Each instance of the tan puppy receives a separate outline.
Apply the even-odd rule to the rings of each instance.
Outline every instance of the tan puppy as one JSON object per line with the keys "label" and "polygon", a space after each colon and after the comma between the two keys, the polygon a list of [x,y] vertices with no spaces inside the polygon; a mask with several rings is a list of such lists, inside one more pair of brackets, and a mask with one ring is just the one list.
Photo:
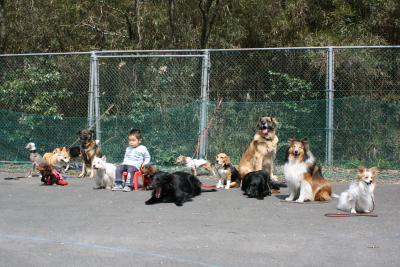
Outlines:
{"label": "tan puppy", "polygon": [[66,151],[60,151],[60,153],[55,153],[57,154],[51,153],[45,153],[43,156],[44,160],[50,165],[52,169],[55,169],[60,172],[63,172],[63,165],[69,163],[68,154]]}
{"label": "tan puppy", "polygon": [[[79,158],[81,156],[80,153],[80,147],[76,146],[68,149],[65,147],[60,147],[56,148],[53,150],[53,154],[62,153],[67,153],[68,155],[68,159],[69,161],[66,165],[65,171],[67,171],[69,169],[70,165],[70,161],[73,159]],[[75,165],[77,166],[77,164],[75,161]]]}
{"label": "tan puppy", "polygon": [[197,174],[196,169],[199,168],[204,168],[208,170],[214,177],[215,175],[215,173],[212,167],[210,162],[203,159],[194,159],[190,157],[180,156],[179,156],[176,161],[176,163],[181,164],[185,164],[187,168],[190,168],[193,175],[196,176]]}
{"label": "tan puppy", "polygon": [[81,147],[82,167],[82,171],[79,177],[84,177],[86,174],[86,168],[91,168],[91,172],[89,176],[89,178],[93,178],[94,176],[94,169],[90,167],[92,167],[92,162],[95,156],[102,158],[102,152],[96,141],[92,139],[92,135],[94,134],[94,130],[88,129],[83,129],[85,130],[78,131],[77,134],[80,135]]}
{"label": "tan puppy", "polygon": [[279,139],[276,135],[276,129],[278,122],[275,118],[271,117],[260,117],[257,124],[258,129],[249,147],[242,157],[239,163],[238,170],[240,174],[242,179],[247,173],[255,171],[265,170],[269,172],[272,180],[277,181],[277,177],[273,173],[273,165]]}
{"label": "tan puppy", "polygon": [[231,161],[229,157],[224,153],[221,153],[216,156],[216,162],[218,165],[218,172],[219,180],[216,186],[216,188],[223,188],[225,183],[226,183],[225,189],[241,187],[240,186],[241,179],[239,173],[234,166],[231,165]]}
{"label": "tan puppy", "polygon": [[141,170],[143,174],[143,186],[142,190],[147,190],[147,188],[151,183],[153,179],[154,174],[156,171],[156,169],[150,164],[144,164]]}

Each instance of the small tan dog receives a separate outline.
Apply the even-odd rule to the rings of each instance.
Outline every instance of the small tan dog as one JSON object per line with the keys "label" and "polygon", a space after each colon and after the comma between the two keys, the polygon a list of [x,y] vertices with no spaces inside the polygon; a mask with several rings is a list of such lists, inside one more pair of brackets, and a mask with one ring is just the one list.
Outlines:
{"label": "small tan dog", "polygon": [[231,165],[231,161],[229,157],[224,153],[221,153],[216,156],[216,162],[218,165],[218,172],[219,180],[216,186],[216,188],[223,188],[225,183],[226,183],[225,189],[234,188],[240,187],[241,180],[240,175],[236,168],[235,167]]}
{"label": "small tan dog", "polygon": [[60,153],[45,153],[43,156],[44,160],[50,165],[52,169],[55,169],[60,172],[64,172],[63,168],[64,164],[68,164],[69,163],[68,154],[66,151],[60,151]]}
{"label": "small tan dog", "polygon": [[143,186],[142,190],[144,191],[148,189],[147,188],[151,183],[153,179],[154,174],[156,171],[156,169],[150,164],[144,164],[141,170],[143,174]]}
{"label": "small tan dog", "polygon": [[190,168],[193,175],[196,176],[197,174],[196,169],[199,168],[204,168],[208,170],[214,177],[215,175],[215,173],[212,167],[210,162],[203,159],[194,159],[190,157],[180,156],[179,156],[176,161],[176,163],[181,164],[185,164],[187,168]]}
{"label": "small tan dog", "polygon": [[239,163],[238,170],[240,174],[242,179],[247,173],[257,171],[264,170],[268,171],[273,181],[277,181],[277,176],[273,175],[274,163],[274,159],[276,154],[277,148],[277,144],[279,140],[276,134],[276,127],[278,126],[278,122],[275,118],[271,117],[260,117],[257,124],[257,131],[247,150],[243,155]]}
{"label": "small tan dog", "polygon": [[[66,153],[68,154],[68,158],[69,162],[67,164],[66,162],[66,167],[64,171],[66,171],[69,169],[71,161],[72,160],[80,157],[80,147],[76,146],[75,147],[71,147],[68,149],[65,147],[60,147],[56,148],[53,150],[53,154],[57,154]],[[77,166],[77,164],[75,161],[75,165]]]}

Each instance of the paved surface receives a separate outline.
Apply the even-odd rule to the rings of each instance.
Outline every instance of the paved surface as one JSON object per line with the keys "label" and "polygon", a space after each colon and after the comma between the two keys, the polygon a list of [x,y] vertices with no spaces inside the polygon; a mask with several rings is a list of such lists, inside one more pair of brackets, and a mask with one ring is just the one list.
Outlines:
{"label": "paved surface", "polygon": [[[375,217],[328,218],[325,213],[336,212],[337,199],[328,203],[317,203],[295,204],[281,201],[289,194],[285,187],[280,193],[261,200],[245,198],[239,189],[220,189],[216,192],[206,192],[180,207],[170,204],[159,204],[148,206],[143,203],[150,197],[150,191],[122,192],[113,192],[109,190],[93,190],[94,180],[86,178],[66,178],[70,185],[53,187],[41,185],[39,177],[24,178],[22,174],[0,174],[0,266],[395,266],[400,264],[400,205],[399,201],[400,185],[390,184],[378,185],[375,192]],[[334,192],[339,194],[349,186],[344,183],[333,183]],[[206,185],[215,184],[215,180],[201,180]]]}

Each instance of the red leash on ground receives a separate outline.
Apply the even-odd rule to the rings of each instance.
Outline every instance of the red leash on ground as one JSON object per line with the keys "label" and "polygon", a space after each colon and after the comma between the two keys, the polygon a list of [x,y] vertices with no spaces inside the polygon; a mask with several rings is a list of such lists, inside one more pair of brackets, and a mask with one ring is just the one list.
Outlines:
{"label": "red leash on ground", "polygon": [[378,217],[378,215],[374,215],[368,214],[367,213],[372,213],[375,207],[373,198],[371,197],[372,198],[373,208],[372,210],[366,213],[353,213],[348,214],[336,213],[328,213],[324,215],[327,217],[350,217],[363,216],[374,217]]}

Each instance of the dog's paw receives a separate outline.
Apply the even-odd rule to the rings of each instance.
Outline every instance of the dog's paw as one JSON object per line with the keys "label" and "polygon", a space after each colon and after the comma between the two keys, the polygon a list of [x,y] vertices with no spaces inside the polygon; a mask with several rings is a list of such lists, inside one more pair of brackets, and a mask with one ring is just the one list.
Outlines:
{"label": "dog's paw", "polygon": [[356,210],[352,209],[351,212],[352,213],[357,213]]}
{"label": "dog's paw", "polygon": [[81,178],[85,176],[85,174],[81,173],[81,175],[80,173],[78,177]]}
{"label": "dog's paw", "polygon": [[288,197],[284,200],[287,201],[293,201],[293,198]]}
{"label": "dog's paw", "polygon": [[225,189],[230,189],[230,187],[228,186],[226,186]]}

